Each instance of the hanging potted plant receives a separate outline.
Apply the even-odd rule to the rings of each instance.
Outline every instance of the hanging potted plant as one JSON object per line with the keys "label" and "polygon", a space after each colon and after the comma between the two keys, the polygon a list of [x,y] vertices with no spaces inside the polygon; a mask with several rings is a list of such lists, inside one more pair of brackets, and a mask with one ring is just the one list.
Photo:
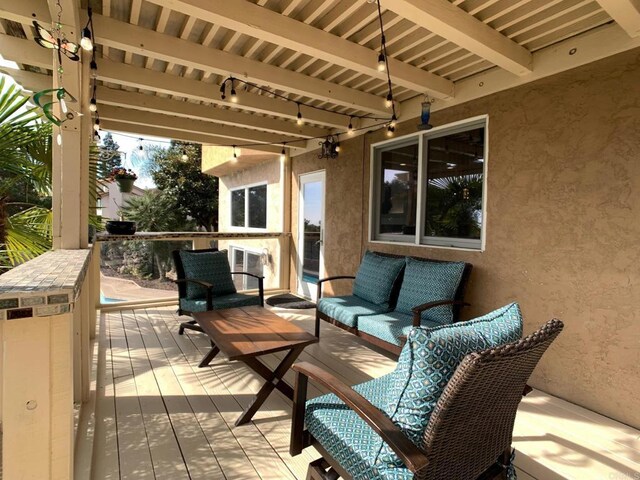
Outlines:
{"label": "hanging potted plant", "polygon": [[110,178],[116,181],[119,187],[119,190],[124,193],[130,193],[132,190],[135,181],[138,177],[134,171],[119,167],[113,169],[110,174]]}

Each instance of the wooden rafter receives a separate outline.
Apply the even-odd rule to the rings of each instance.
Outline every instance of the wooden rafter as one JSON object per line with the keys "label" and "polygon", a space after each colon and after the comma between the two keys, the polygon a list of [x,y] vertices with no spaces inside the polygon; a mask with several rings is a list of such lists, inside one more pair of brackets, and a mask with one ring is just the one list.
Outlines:
{"label": "wooden rafter", "polygon": [[597,0],[603,9],[632,37],[640,36],[640,0]]}
{"label": "wooden rafter", "polygon": [[393,12],[418,24],[465,49],[517,75],[526,75],[532,73],[532,57],[530,52],[511,40],[497,32],[492,28],[446,0],[381,0],[382,5]]}
{"label": "wooden rafter", "polygon": [[[231,2],[224,0],[149,0],[161,6],[171,8],[212,23],[222,25],[229,29],[310,55],[317,58],[322,58],[333,63],[365,73],[375,78],[385,78],[383,73],[377,71],[377,52],[307,24],[282,15],[244,0],[235,0]],[[428,90],[436,97],[447,98],[453,96],[453,84],[448,80],[394,59],[389,59],[395,82],[417,92]]]}

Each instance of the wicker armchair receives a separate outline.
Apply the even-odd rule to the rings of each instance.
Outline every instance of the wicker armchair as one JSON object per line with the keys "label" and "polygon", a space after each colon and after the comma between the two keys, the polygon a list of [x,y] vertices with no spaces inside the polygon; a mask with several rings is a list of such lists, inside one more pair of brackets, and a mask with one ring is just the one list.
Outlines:
{"label": "wicker armchair", "polygon": [[[264,296],[263,277],[246,272],[231,272],[227,257],[226,250],[219,251],[214,249],[188,250],[173,250],[173,257],[176,269],[179,300],[178,315],[188,315],[198,312],[255,305],[264,306]],[[232,275],[243,275],[256,278],[258,283],[258,295],[251,295],[238,293],[233,283]],[[193,320],[180,323],[178,334],[182,335],[186,329],[202,332],[202,328]],[[200,287],[199,294],[194,294],[192,287]]]}
{"label": "wicker armchair", "polygon": [[323,457],[309,465],[308,479],[354,478],[327,451],[321,440],[313,437],[304,427],[307,383],[309,378],[335,394],[343,404],[343,411],[353,411],[372,428],[371,437],[379,436],[400,460],[401,464],[388,475],[382,469],[374,478],[404,478],[443,480],[464,480],[504,478],[505,471],[513,471],[510,463],[512,435],[516,412],[528,379],[543,354],[562,329],[564,324],[555,318],[526,338],[498,347],[466,355],[447,384],[428,420],[427,426],[417,444],[393,421],[366,398],[325,371],[309,363],[300,363],[292,366],[297,372],[290,451],[292,455],[297,455],[305,446],[314,445]]}

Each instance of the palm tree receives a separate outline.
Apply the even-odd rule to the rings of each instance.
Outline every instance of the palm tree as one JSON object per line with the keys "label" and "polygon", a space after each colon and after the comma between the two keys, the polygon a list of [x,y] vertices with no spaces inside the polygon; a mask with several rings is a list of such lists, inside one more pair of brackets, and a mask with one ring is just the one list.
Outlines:
{"label": "palm tree", "polygon": [[35,109],[26,107],[28,99],[15,84],[9,84],[5,76],[0,76],[0,173],[0,271],[26,261],[50,249],[51,245],[51,210],[39,202],[22,202],[20,198],[14,198],[16,186],[22,183],[35,193],[35,201],[51,195],[51,126],[40,121],[40,116]]}

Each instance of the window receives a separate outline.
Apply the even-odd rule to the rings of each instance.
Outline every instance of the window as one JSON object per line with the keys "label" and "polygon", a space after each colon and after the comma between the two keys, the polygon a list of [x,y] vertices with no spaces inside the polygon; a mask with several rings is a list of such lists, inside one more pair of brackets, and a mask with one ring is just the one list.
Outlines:
{"label": "window", "polygon": [[[246,250],[241,247],[230,247],[230,260],[232,271],[237,272],[246,272],[262,276],[263,274],[263,267],[260,254]],[[257,278],[244,275],[233,275],[236,288],[238,291],[256,289],[259,287]]]}
{"label": "window", "polygon": [[243,227],[265,229],[267,226],[267,185],[256,185],[231,191],[231,225],[235,227]]}
{"label": "window", "polygon": [[373,147],[372,176],[372,240],[475,249],[481,249],[484,224],[484,187],[486,144],[486,118],[448,127],[441,127],[403,139],[388,141]]}

